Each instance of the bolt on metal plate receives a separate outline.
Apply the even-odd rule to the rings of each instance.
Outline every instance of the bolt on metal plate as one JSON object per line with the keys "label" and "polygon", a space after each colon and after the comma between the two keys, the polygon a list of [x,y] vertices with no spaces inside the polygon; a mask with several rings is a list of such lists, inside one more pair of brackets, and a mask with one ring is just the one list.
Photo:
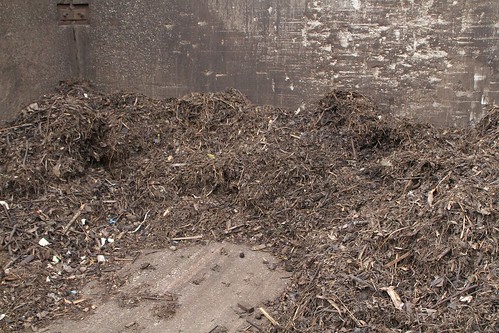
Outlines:
{"label": "bolt on metal plate", "polygon": [[89,16],[89,4],[57,4],[58,16],[58,20],[60,25],[65,25],[80,24],[85,25],[90,23],[88,22]]}

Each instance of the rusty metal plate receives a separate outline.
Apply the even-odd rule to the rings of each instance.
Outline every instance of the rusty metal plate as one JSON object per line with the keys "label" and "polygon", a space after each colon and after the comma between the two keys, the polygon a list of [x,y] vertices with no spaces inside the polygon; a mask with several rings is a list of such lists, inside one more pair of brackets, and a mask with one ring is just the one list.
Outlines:
{"label": "rusty metal plate", "polygon": [[88,20],[89,18],[89,4],[57,4],[58,14],[58,20],[60,25],[83,24],[89,24]]}

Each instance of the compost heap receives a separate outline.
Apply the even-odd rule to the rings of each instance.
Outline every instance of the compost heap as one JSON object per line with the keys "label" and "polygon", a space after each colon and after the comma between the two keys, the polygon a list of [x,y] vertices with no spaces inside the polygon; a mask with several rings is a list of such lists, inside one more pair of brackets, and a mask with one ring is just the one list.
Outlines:
{"label": "compost heap", "polygon": [[[268,329],[277,332],[499,332],[498,197],[499,175],[498,107],[494,108],[472,129],[438,129],[381,113],[369,98],[353,92],[335,91],[301,111],[255,106],[236,90],[189,95],[180,99],[155,100],[134,94],[101,94],[86,84],[62,84],[56,92],[28,106],[15,120],[0,131],[0,225],[1,266],[0,328],[6,331],[40,327],[60,315],[92,313],[92,302],[78,297],[81,285],[96,278],[113,280],[113,274],[127,258],[133,258],[141,248],[161,248],[214,240],[246,243],[261,251],[273,251],[282,261],[280,266],[289,272],[289,287],[280,298],[265,306],[280,325]],[[194,240],[173,243],[173,238],[194,236]]]}

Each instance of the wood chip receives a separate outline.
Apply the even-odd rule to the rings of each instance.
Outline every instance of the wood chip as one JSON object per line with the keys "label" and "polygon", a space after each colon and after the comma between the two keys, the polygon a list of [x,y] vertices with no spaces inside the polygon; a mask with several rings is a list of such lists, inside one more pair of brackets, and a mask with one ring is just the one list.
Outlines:
{"label": "wood chip", "polygon": [[388,286],[390,287],[386,287],[380,288],[380,289],[387,292],[395,307],[396,308],[401,311],[403,310],[404,304],[401,300],[400,296],[398,295],[393,286]]}

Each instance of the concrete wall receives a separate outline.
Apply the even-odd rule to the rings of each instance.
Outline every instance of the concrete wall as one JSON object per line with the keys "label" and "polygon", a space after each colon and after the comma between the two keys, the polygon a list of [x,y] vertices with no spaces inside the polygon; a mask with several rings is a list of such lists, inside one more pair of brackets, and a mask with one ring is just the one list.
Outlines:
{"label": "concrete wall", "polygon": [[59,27],[57,23],[57,12],[55,2],[48,0],[27,1],[11,0],[0,0],[0,120],[10,120],[25,105],[37,98],[42,94],[52,91],[58,81],[79,76],[74,67],[73,38],[71,27]]}
{"label": "concrete wall", "polygon": [[89,77],[105,87],[132,88],[157,97],[182,94],[195,90],[218,90],[234,86],[251,97],[254,102],[297,108],[304,101],[316,98],[333,88],[356,89],[373,96],[381,106],[394,112],[425,119],[442,124],[466,124],[471,119],[479,117],[487,104],[498,103],[498,86],[499,2],[478,0],[434,1],[340,0],[318,1],[296,0],[196,0],[170,1],[167,7],[163,1],[123,1],[117,6],[113,0],[102,0],[93,2],[93,20]]}
{"label": "concrete wall", "polygon": [[[247,94],[254,102],[297,108],[305,101],[313,100],[334,88],[354,89],[373,96],[381,106],[395,113],[408,115],[441,124],[463,125],[480,116],[487,105],[498,103],[499,35],[499,2],[492,0],[327,0],[321,1],[299,0],[87,0],[90,4],[89,25],[71,27],[73,34],[69,39],[74,45],[71,55],[59,40],[68,28],[58,26],[51,16],[56,5],[47,1],[24,2],[25,10],[31,12],[34,2],[46,12],[38,8],[34,21],[27,22],[31,29],[27,29],[17,22],[5,23],[0,20],[0,28],[18,26],[20,31],[12,31],[12,41],[7,46],[7,56],[23,70],[23,63],[33,63],[30,54],[42,52],[43,72],[39,90],[52,87],[49,77],[66,78],[69,74],[82,76],[109,90],[122,89],[138,91],[154,97],[179,96],[191,91],[208,91],[235,87]],[[41,34],[52,42],[34,46],[37,50],[18,58],[15,41],[27,35],[34,39]],[[39,70],[31,68],[29,72],[20,76],[31,78]],[[3,4],[11,12],[20,11],[16,6]],[[4,66],[6,56],[0,52],[0,68]],[[63,63],[62,69],[53,67],[56,63]],[[4,109],[5,102],[1,102],[0,116]],[[21,1],[0,0],[4,3]]]}

